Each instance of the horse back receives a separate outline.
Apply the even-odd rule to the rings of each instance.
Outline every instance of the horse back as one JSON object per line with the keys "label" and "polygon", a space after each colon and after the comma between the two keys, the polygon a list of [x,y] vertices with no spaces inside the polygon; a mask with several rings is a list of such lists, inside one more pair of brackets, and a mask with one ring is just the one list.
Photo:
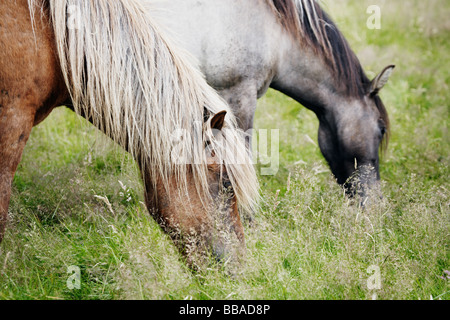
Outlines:
{"label": "horse back", "polygon": [[268,7],[265,1],[250,0],[246,1],[212,0],[175,0],[169,1],[147,0],[152,16],[164,27],[166,32],[195,57],[198,66],[205,75],[208,83],[218,90],[230,88],[243,81],[250,80],[254,82],[257,87],[262,87],[273,75],[277,66],[279,55],[278,49],[281,38],[287,36]]}

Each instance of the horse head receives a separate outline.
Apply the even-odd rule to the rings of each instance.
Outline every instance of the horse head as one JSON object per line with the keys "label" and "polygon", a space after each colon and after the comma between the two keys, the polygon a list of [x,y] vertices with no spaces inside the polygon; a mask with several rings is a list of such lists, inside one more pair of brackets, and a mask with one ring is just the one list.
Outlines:
{"label": "horse head", "polygon": [[194,172],[200,168],[190,163],[179,165],[187,165],[186,177],[182,179],[178,177],[171,177],[167,184],[159,183],[156,187],[156,193],[150,190],[151,186],[147,184],[147,205],[150,211],[164,229],[170,235],[186,258],[189,265],[194,268],[203,266],[208,260],[208,254],[215,261],[222,263],[229,260],[238,261],[244,252],[245,245],[244,238],[244,232],[238,209],[238,201],[235,190],[235,184],[222,158],[212,146],[209,139],[220,140],[225,121],[226,111],[222,111],[210,117],[205,117],[202,132],[206,156],[206,164],[202,165],[206,174],[207,188],[200,188],[196,176],[202,173]]}
{"label": "horse head", "polygon": [[368,194],[368,190],[377,187],[380,179],[379,168],[379,152],[387,143],[389,136],[389,119],[385,108],[378,94],[387,82],[395,66],[388,66],[382,72],[366,85],[365,94],[355,97],[333,95],[333,99],[327,103],[335,106],[328,108],[329,112],[325,112],[319,116],[320,121],[319,132],[319,145],[322,152],[339,184],[344,185],[347,193],[351,196],[358,194],[364,199]]}

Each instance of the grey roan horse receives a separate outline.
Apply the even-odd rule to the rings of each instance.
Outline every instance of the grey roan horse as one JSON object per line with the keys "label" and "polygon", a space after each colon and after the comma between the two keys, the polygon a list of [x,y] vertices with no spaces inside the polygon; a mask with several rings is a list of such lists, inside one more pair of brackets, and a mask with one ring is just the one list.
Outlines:
{"label": "grey roan horse", "polygon": [[154,17],[195,57],[209,84],[217,90],[228,102],[236,115],[243,130],[252,129],[257,99],[264,95],[269,87],[288,95],[315,113],[320,121],[318,138],[320,148],[338,182],[345,185],[348,191],[354,190],[350,178],[357,172],[363,185],[375,185],[379,178],[379,148],[388,141],[389,121],[387,112],[378,94],[388,80],[394,66],[388,66],[372,81],[367,78],[358,59],[341,33],[331,19],[314,0],[173,0],[169,1],[145,0]]}

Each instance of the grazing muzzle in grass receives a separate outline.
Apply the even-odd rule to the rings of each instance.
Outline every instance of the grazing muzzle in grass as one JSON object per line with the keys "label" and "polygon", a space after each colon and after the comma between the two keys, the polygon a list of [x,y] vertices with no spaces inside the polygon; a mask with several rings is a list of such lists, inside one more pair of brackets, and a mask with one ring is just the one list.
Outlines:
{"label": "grazing muzzle in grass", "polygon": [[319,136],[318,134],[320,148],[339,184],[343,185],[348,195],[352,196],[359,195],[362,199],[367,196],[367,191],[377,186],[380,179],[379,166],[379,151],[386,147],[389,136],[389,121],[386,110],[377,94],[387,82],[394,66],[388,66],[371,82],[367,86],[366,93],[362,96],[353,97],[343,96],[337,96],[331,102],[335,106],[320,114]]}

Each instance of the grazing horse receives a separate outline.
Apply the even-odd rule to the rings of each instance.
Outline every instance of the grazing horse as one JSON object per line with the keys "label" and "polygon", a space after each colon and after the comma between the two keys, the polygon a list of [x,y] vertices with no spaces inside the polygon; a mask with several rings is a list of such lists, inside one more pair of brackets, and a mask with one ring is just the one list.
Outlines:
{"label": "grazing horse", "polygon": [[337,27],[315,0],[143,0],[154,18],[169,31],[178,42],[195,56],[199,67],[205,75],[207,80],[228,102],[238,119],[239,126],[246,131],[252,128],[257,99],[264,95],[269,87],[288,95],[315,113],[320,123],[318,138],[321,150],[339,184],[345,184],[349,192],[354,188],[349,180],[357,171],[363,185],[376,185],[379,178],[379,147],[388,145],[389,121],[387,112],[378,94],[388,80],[394,66],[388,66],[372,81],[367,78],[358,59]]}
{"label": "grazing horse", "polygon": [[162,34],[139,0],[18,0],[0,2],[0,242],[4,235],[13,178],[32,127],[43,121],[55,107],[67,104],[131,154],[139,165],[145,188],[145,198],[148,210],[186,255],[188,263],[195,265],[194,257],[209,251],[220,260],[232,255],[235,247],[238,253],[244,246],[244,232],[237,209],[254,210],[258,195],[258,182],[251,158],[246,148],[242,130],[237,129],[236,121],[225,102],[205,81],[202,74],[192,65],[188,54],[171,43],[170,39]]}

